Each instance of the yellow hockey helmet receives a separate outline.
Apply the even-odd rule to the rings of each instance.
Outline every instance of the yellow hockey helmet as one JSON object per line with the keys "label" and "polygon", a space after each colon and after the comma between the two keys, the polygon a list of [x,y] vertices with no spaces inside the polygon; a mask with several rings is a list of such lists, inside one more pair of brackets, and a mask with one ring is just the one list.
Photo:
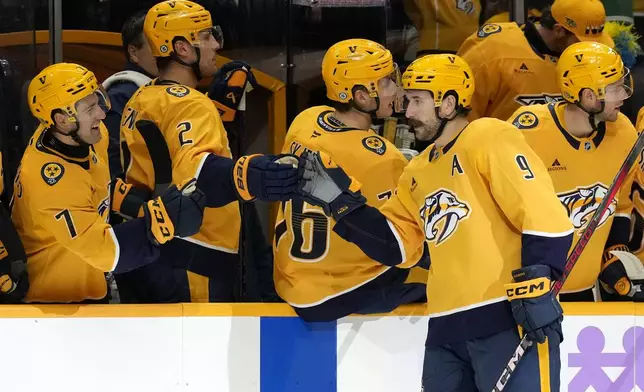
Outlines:
{"label": "yellow hockey helmet", "polygon": [[457,94],[458,104],[465,108],[470,107],[475,86],[473,74],[469,66],[461,57],[451,54],[437,54],[433,55],[427,55],[416,60],[411,63],[403,74],[403,88],[406,90],[424,90],[432,93],[436,107],[439,107],[447,93],[451,91]]}
{"label": "yellow hockey helmet", "polygon": [[70,63],[57,63],[47,67],[34,77],[30,83],[28,89],[29,106],[32,114],[43,124],[50,126],[55,125],[51,114],[57,109],[70,116],[72,122],[76,121],[77,112],[75,106],[78,101],[92,94],[96,93],[99,97],[99,103],[105,112],[109,111],[110,107],[109,97],[93,73],[81,65]]}
{"label": "yellow hockey helmet", "polygon": [[624,89],[625,95],[619,99],[627,99],[632,93],[632,79],[629,69],[625,67],[618,52],[606,45],[594,42],[579,42],[568,47],[562,54],[558,61],[557,68],[558,85],[565,100],[572,103],[579,103],[581,96],[581,90],[590,89],[595,93],[599,100],[606,100],[607,86],[624,79]]}
{"label": "yellow hockey helmet", "polygon": [[353,98],[352,89],[356,86],[364,86],[371,97],[378,97],[380,93],[377,81],[385,77],[390,77],[399,85],[400,74],[390,51],[376,42],[364,39],[348,39],[335,44],[328,49],[322,61],[322,75],[326,86],[327,96],[331,100],[343,103],[349,103]]}
{"label": "yellow hockey helmet", "polygon": [[146,15],[144,23],[144,33],[150,44],[152,55],[155,57],[169,57],[173,51],[173,40],[177,37],[182,37],[195,47],[200,43],[199,32],[210,29],[218,42],[220,47],[223,47],[223,36],[219,27],[213,27],[211,15],[204,7],[196,3],[185,0],[178,0],[174,1],[164,1],[153,6]]}

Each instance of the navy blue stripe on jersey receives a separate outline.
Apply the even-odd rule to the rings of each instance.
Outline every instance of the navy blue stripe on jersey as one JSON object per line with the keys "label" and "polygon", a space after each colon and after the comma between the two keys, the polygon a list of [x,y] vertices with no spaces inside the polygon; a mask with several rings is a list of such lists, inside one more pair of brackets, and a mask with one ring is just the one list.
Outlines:
{"label": "navy blue stripe on jersey", "polygon": [[513,328],[518,328],[512,315],[510,303],[504,299],[498,302],[474,308],[443,316],[435,317],[430,315],[428,334],[426,342],[426,345],[441,345],[478,338],[489,336],[502,331]]}
{"label": "navy blue stripe on jersey", "polygon": [[146,265],[156,260],[159,255],[159,249],[150,242],[147,235],[147,230],[145,218],[138,218],[113,226],[112,227],[117,243],[116,245],[117,263],[114,270],[115,273],[125,273]]}
{"label": "navy blue stripe on jersey", "polygon": [[631,223],[630,216],[620,215],[616,215],[613,220],[611,228],[605,245],[605,249],[618,245],[628,245],[630,238]]}
{"label": "navy blue stripe on jersey", "polygon": [[197,187],[206,194],[206,206],[212,208],[221,207],[237,200],[237,192],[233,182],[233,174],[234,161],[229,158],[218,156],[214,154],[208,154],[197,176]]}
{"label": "navy blue stripe on jersey", "polygon": [[560,278],[567,260],[567,256],[572,244],[573,230],[565,233],[558,233],[552,234],[548,233],[526,232],[522,233],[522,267],[541,264],[550,266],[555,280]]}
{"label": "navy blue stripe on jersey", "polygon": [[[333,229],[339,236],[347,241],[355,244],[368,256],[372,259],[382,264],[389,266],[395,266],[405,261],[399,243],[386,218],[375,208],[367,205],[353,211],[337,222]],[[369,228],[368,233],[360,228]]]}

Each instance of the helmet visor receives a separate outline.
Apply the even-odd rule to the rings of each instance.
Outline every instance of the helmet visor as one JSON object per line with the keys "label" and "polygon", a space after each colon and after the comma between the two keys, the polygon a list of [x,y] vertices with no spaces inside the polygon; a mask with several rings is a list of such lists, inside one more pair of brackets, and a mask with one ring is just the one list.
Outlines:
{"label": "helmet visor", "polygon": [[617,102],[625,100],[632,96],[633,92],[633,82],[632,75],[627,67],[624,67],[624,76],[615,82],[608,85],[605,90],[605,101],[610,102]]}
{"label": "helmet visor", "polygon": [[95,92],[98,98],[98,106],[106,113],[110,111],[111,109],[111,102],[109,97],[106,91],[102,85],[99,85],[98,89]]}

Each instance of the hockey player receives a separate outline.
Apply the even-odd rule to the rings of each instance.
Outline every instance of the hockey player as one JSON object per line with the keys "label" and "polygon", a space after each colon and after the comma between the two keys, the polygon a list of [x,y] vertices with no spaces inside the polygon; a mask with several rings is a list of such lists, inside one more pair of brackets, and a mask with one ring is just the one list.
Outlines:
{"label": "hockey player", "polygon": [[600,0],[556,0],[550,9],[545,8],[538,25],[529,22],[522,26],[512,23],[487,24],[481,27],[477,33],[469,37],[458,50],[458,54],[471,66],[477,86],[472,102],[472,110],[470,120],[482,117],[492,117],[506,121],[521,105],[543,104],[561,99],[556,82],[555,70],[558,56],[567,46],[579,41],[598,41],[613,47],[612,40],[604,30],[605,10]]}
{"label": "hockey player", "polygon": [[114,178],[123,172],[121,160],[120,133],[120,124],[123,110],[127,102],[139,87],[147,83],[159,73],[149,45],[143,32],[143,24],[146,13],[142,12],[128,17],[123,26],[121,34],[126,60],[126,69],[110,76],[103,82],[103,86],[107,92],[110,99],[111,107],[110,111],[106,114],[105,125],[109,133],[109,140],[108,153],[111,178]]}
{"label": "hockey player", "polygon": [[[281,204],[276,224],[274,246],[275,263],[274,278],[278,294],[293,307],[297,314],[307,321],[330,321],[355,313],[389,312],[402,304],[424,299],[427,272],[422,270],[410,276],[410,269],[420,261],[423,249],[417,254],[410,254],[409,262],[400,264],[381,264],[369,258],[356,246],[345,241],[332,231],[332,220],[326,217],[320,208],[311,205],[301,198],[296,197]],[[363,39],[349,39],[337,43],[328,50],[322,62],[322,75],[326,86],[327,96],[336,107],[318,106],[306,110],[297,116],[289,129],[283,149],[284,153],[300,154],[306,150],[326,152],[363,184],[363,192],[370,205],[380,207],[394,192],[397,181],[408,162],[395,146],[371,129],[372,119],[391,117],[397,97],[401,97],[399,71],[392,59],[391,52],[378,43]]]}
{"label": "hockey player", "polygon": [[126,179],[140,189],[156,194],[172,183],[176,183],[186,176],[193,176],[198,179],[198,187],[206,193],[206,207],[203,226],[196,235],[169,242],[162,250],[162,262],[128,274],[129,285],[117,277],[121,296],[124,285],[141,302],[202,302],[217,301],[232,302],[238,259],[240,220],[238,200],[251,201],[256,197],[262,200],[275,201],[287,198],[294,192],[300,175],[294,165],[275,163],[281,157],[257,155],[240,157],[236,162],[232,160],[225,130],[215,105],[207,96],[195,89],[199,80],[216,72],[216,52],[224,42],[220,29],[213,27],[210,13],[200,5],[189,1],[177,0],[158,3],[148,11],[144,24],[144,30],[159,69],[159,77],[137,91],[125,108],[121,124],[121,140],[125,141],[131,157],[125,157]]}
{"label": "hockey player", "polygon": [[[521,130],[530,146],[546,165],[559,199],[565,207],[575,230],[577,239],[606,194],[612,181],[636,140],[637,134],[629,119],[618,110],[632,93],[632,80],[618,53],[606,45],[590,42],[581,42],[572,45],[565,50],[559,59],[556,70],[558,87],[564,102],[520,108],[508,121]],[[562,289],[561,300],[594,301],[593,288],[598,278],[609,291],[632,297],[635,293],[627,275],[624,263],[630,263],[625,258],[620,264],[620,258],[613,251],[628,252],[631,212],[634,206],[629,196],[635,171],[633,170],[618,196],[604,216]]]}
{"label": "hockey player", "polygon": [[31,112],[41,123],[34,133],[24,154],[14,184],[12,218],[26,250],[30,285],[26,300],[30,302],[81,302],[89,300],[105,300],[107,291],[105,272],[125,272],[153,262],[159,257],[159,245],[168,241],[174,236],[185,236],[198,231],[202,221],[205,196],[198,189],[191,193],[195,180],[185,187],[172,187],[148,203],[138,203],[143,217],[111,227],[107,220],[111,208],[125,207],[131,203],[130,186],[118,180],[111,183],[107,161],[107,131],[102,122],[109,107],[109,100],[93,73],[80,65],[61,63],[48,66],[32,80],[27,91]]}
{"label": "hockey player", "polygon": [[571,244],[572,226],[556,196],[546,169],[515,127],[501,120],[485,118],[468,123],[466,116],[474,89],[471,71],[462,59],[454,55],[430,55],[414,61],[403,75],[403,83],[409,103],[406,115],[410,118],[426,117],[425,126],[437,135],[436,142],[409,163],[400,179],[396,193],[378,210],[366,204],[355,180],[351,178],[325,154],[306,154],[306,168],[300,193],[307,202],[321,206],[335,219],[334,232],[356,245],[372,258],[386,264],[406,263],[428,243],[431,266],[426,289],[430,319],[424,360],[423,383],[424,392],[491,391],[520,340],[517,324],[536,345],[528,350],[504,391],[559,391],[561,325],[562,311],[557,300],[549,291],[551,282],[560,276]]}

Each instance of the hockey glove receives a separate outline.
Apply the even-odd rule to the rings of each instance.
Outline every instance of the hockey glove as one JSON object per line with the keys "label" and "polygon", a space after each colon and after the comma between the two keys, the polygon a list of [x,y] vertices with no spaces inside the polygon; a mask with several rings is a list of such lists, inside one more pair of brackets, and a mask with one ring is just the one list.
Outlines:
{"label": "hockey glove", "polygon": [[642,292],[639,284],[634,284],[634,281],[640,281],[644,279],[644,267],[639,259],[630,252],[627,246],[623,245],[616,245],[605,250],[602,259],[602,268],[599,278],[600,282],[606,291],[611,294],[618,294],[619,296],[626,297],[636,302],[640,302],[644,301],[644,293]]}
{"label": "hockey glove", "polygon": [[202,225],[205,205],[205,194],[196,187],[197,180],[193,178],[177,186],[171,185],[161,196],[149,201],[144,204],[143,209],[148,231],[148,236],[151,242],[156,245],[164,244],[174,237],[187,237],[196,234]]}
{"label": "hockey glove", "polygon": [[233,180],[239,195],[244,201],[251,201],[257,198],[263,201],[279,201],[290,200],[296,193],[298,184],[302,175],[300,168],[299,160],[298,156],[285,154],[279,155],[266,155],[257,154],[241,157],[236,163],[233,170]]}
{"label": "hockey glove", "polygon": [[209,87],[208,96],[215,104],[223,122],[230,122],[234,121],[236,113],[248,84],[250,83],[252,89],[259,86],[251,70],[251,66],[245,62],[239,61],[232,61],[222,66],[213,77],[213,79]]}
{"label": "hockey glove", "polygon": [[331,216],[337,221],[354,210],[366,204],[366,198],[360,193],[361,183],[349,176],[324,152],[304,152],[301,157],[305,159],[303,178],[299,188],[300,195],[307,203],[322,207],[326,216]]}
{"label": "hockey glove", "polygon": [[110,184],[111,208],[113,212],[127,219],[131,219],[144,216],[143,210],[143,206],[146,200],[150,198],[149,192],[137,188],[130,184],[125,183],[121,178],[115,178]]}
{"label": "hockey glove", "polygon": [[534,265],[522,268],[513,271],[513,276],[515,283],[506,284],[505,287],[515,320],[527,335],[530,340],[537,343],[544,343],[547,336],[553,332],[557,332],[563,341],[561,325],[563,318],[563,311],[557,299],[551,291],[551,268],[546,265]]}
{"label": "hockey glove", "polygon": [[26,254],[22,243],[11,220],[9,213],[0,202],[0,303],[10,304],[15,303],[21,303],[29,288],[29,281],[26,266]]}

